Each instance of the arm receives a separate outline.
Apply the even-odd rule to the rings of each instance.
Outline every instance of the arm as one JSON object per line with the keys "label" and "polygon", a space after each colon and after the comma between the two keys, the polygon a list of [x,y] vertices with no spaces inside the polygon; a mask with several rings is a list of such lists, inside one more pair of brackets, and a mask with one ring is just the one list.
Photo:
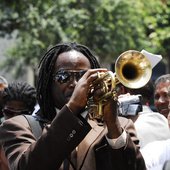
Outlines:
{"label": "arm", "polygon": [[[95,150],[97,164],[95,165],[100,169],[104,164],[103,168],[104,170],[104,166],[108,168],[105,169],[111,169],[115,167],[117,168],[115,169],[137,170],[144,170],[146,169],[145,165],[144,160],[139,150],[139,142],[133,122],[129,119],[124,118],[122,117],[118,117],[116,113],[117,113],[117,102],[111,99],[105,104],[103,111],[104,111],[104,120],[108,130],[106,135],[107,137],[99,144]],[[108,143],[107,138],[112,139],[112,140],[116,139],[120,140],[120,135],[121,137],[124,131],[126,132],[125,143],[123,140],[123,145],[119,145],[122,147],[114,147]],[[101,146],[105,146],[106,147],[101,147]],[[117,143],[116,141],[115,144]]]}
{"label": "arm", "polygon": [[72,113],[71,113],[69,109],[65,106],[57,115],[51,124],[51,126],[46,126],[43,131],[42,135],[38,141],[35,141],[35,139],[26,120],[24,120],[23,116],[18,116],[8,120],[0,127],[0,141],[3,145],[6,154],[9,161],[11,170],[35,170],[39,169],[43,170],[50,169],[50,170],[54,169],[58,169],[63,161],[67,156],[82,140],[91,129],[89,125],[86,121],[81,120]]}
{"label": "arm", "polygon": [[99,170],[108,169],[119,169],[124,170],[122,169],[131,170],[146,170],[145,163],[143,158],[139,150],[139,141],[136,135],[136,133],[133,122],[129,119],[128,119],[120,117],[118,118],[122,128],[126,131],[127,138],[126,139],[126,144],[122,147],[118,149],[113,149],[109,144],[105,138],[99,143],[97,144],[95,148],[96,164],[96,168],[99,168]]}

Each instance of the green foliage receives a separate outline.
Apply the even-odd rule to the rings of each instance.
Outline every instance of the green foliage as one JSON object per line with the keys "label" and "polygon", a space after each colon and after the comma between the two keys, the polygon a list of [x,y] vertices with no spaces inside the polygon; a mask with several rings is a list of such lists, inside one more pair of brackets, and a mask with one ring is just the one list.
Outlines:
{"label": "green foliage", "polygon": [[0,7],[0,31],[1,36],[13,35],[13,31],[17,32],[15,47],[14,45],[7,53],[6,65],[11,66],[18,65],[18,69],[21,70],[25,68],[26,64],[36,69],[39,61],[41,57],[50,46],[65,41],[76,41],[86,45],[93,49],[102,61],[108,62],[112,62],[123,52],[130,49],[140,50],[145,49],[151,52],[162,54],[166,56],[170,55],[170,34],[169,30],[170,20],[170,2],[164,3],[159,0],[152,0],[148,1],[138,0],[97,0],[93,1],[89,0],[36,0],[38,1],[30,0],[21,0],[11,1],[1,0]]}

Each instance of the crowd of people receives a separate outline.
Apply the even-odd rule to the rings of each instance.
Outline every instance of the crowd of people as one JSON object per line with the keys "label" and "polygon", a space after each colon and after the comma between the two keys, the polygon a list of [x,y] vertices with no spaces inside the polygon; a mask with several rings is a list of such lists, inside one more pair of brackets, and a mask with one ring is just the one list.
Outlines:
{"label": "crowd of people", "polygon": [[[1,117],[0,136],[0,170],[113,170],[167,170],[170,158],[170,118],[169,114],[170,108],[170,74],[163,75],[153,82],[150,80],[142,87],[138,88],[134,87],[130,88],[125,86],[121,82],[113,89],[108,94],[105,100],[100,100],[106,95],[103,87],[100,83],[109,71],[107,68],[102,68],[98,59],[94,53],[86,46],[74,42],[58,44],[54,46],[45,53],[40,61],[38,71],[37,84],[35,88],[25,82],[16,82],[8,83],[6,80],[0,94]],[[124,105],[120,105],[121,98],[130,99],[135,96],[135,100],[126,100],[126,108],[123,110]],[[98,117],[93,117],[96,113],[100,113]],[[152,98],[154,101],[152,105]]]}

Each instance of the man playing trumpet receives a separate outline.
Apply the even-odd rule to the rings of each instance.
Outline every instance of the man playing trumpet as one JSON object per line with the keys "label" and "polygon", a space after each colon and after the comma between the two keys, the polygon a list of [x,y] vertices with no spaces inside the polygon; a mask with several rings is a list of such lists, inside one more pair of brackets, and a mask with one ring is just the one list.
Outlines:
{"label": "man playing trumpet", "polygon": [[[4,149],[9,162],[10,170],[55,170],[59,169],[68,170],[140,170],[145,170],[145,163],[139,151],[139,141],[137,138],[132,120],[117,117],[117,102],[113,96],[108,97],[106,102],[102,104],[103,120],[99,121],[94,118],[89,118],[87,103],[91,95],[91,89],[94,83],[98,78],[99,73],[107,72],[109,70],[101,68],[96,58],[87,47],[76,43],[63,43],[52,47],[43,57],[40,62],[39,74],[38,78],[37,89],[38,102],[41,110],[37,113],[36,120],[43,122],[43,132],[37,140],[35,137],[28,123],[22,115],[8,120],[0,127],[0,141]],[[103,94],[103,88],[99,86],[93,92],[94,96],[100,98]]]}

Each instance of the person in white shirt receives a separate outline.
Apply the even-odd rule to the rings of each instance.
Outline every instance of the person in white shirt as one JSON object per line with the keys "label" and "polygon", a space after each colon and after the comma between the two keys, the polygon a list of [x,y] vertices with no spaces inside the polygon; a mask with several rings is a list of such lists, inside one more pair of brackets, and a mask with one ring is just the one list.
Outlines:
{"label": "person in white shirt", "polygon": [[[130,89],[120,84],[119,87],[119,94],[126,94],[131,96],[136,95],[141,95],[141,99],[136,103],[132,102],[134,103],[129,104],[129,110],[131,110],[126,112],[129,113],[123,116],[133,120],[137,133],[137,135],[139,139],[139,143],[141,148],[145,146],[147,144],[154,141],[165,140],[170,138],[170,130],[168,124],[168,120],[162,115],[158,112],[152,110],[151,108],[153,100],[154,89],[153,82],[150,80],[145,86],[139,89]],[[134,109],[130,109],[130,105],[132,104],[138,106],[139,106],[137,110]],[[128,96],[127,99],[129,98]]]}
{"label": "person in white shirt", "polygon": [[144,158],[146,164],[147,170],[162,170],[166,161],[170,160],[170,139],[168,139],[166,140],[154,141],[145,145],[146,146],[141,149],[141,152]]}

